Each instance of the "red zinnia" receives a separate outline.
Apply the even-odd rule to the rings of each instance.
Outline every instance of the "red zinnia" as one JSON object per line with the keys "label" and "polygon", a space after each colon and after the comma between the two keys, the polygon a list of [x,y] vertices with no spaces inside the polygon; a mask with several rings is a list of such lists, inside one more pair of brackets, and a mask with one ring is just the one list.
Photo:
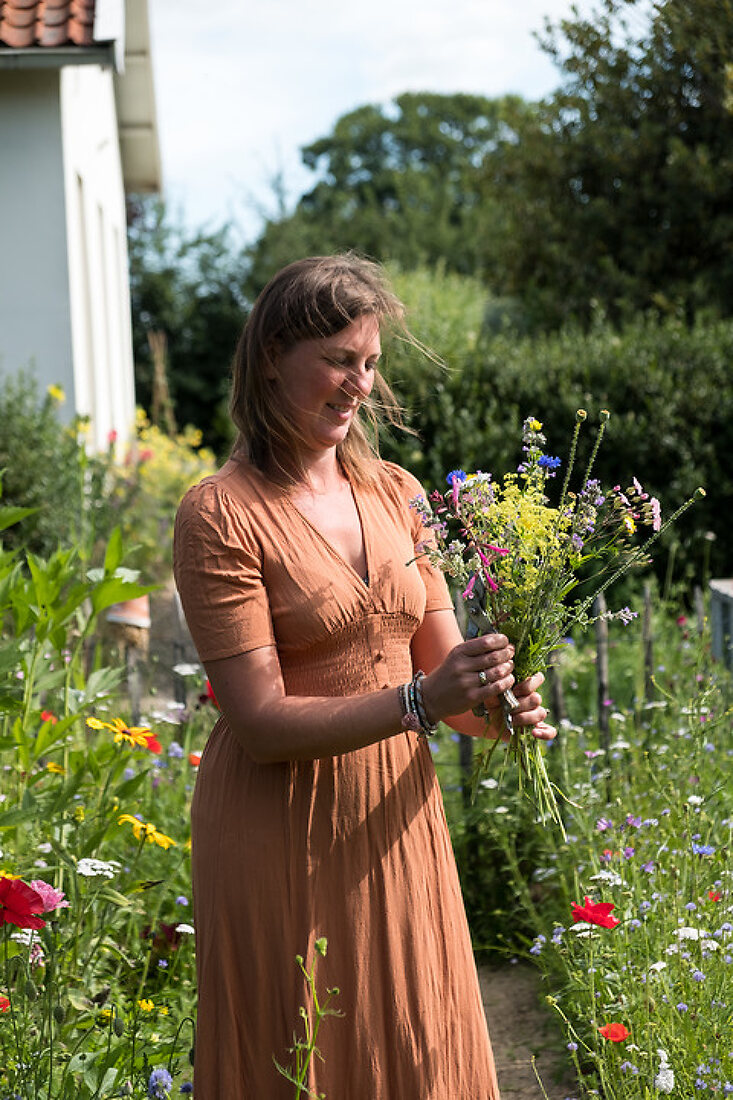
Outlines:
{"label": "red zinnia", "polygon": [[621,922],[610,914],[615,907],[613,903],[593,903],[587,895],[584,900],[584,905],[573,904],[572,909],[573,922],[583,921],[611,929]]}
{"label": "red zinnia", "polygon": [[628,1038],[630,1033],[624,1025],[620,1023],[610,1023],[598,1029],[601,1035],[606,1039],[612,1042],[621,1042]]}
{"label": "red zinnia", "polygon": [[0,995],[0,1012],[7,1012],[10,1007],[10,1000],[4,995]]}
{"label": "red zinnia", "polygon": [[35,914],[39,913],[44,911],[44,903],[39,893],[21,880],[2,877],[0,881],[0,924],[9,923],[21,928],[39,929],[45,926],[45,921]]}

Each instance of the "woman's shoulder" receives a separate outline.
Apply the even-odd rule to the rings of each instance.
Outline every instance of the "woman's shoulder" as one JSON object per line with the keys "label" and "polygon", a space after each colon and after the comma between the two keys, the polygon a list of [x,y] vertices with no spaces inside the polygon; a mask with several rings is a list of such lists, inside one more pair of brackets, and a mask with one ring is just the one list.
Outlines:
{"label": "woman's shoulder", "polygon": [[402,498],[410,500],[417,496],[425,496],[425,490],[419,480],[409,471],[393,462],[385,460],[379,460],[379,477],[380,485],[384,488],[390,488]]}
{"label": "woman's shoulder", "polygon": [[257,506],[266,496],[264,480],[257,470],[247,464],[230,458],[220,469],[189,488],[183,497],[178,508],[176,522],[178,527],[192,523],[198,525],[217,525],[234,520],[239,523],[246,522],[253,517],[257,510]]}

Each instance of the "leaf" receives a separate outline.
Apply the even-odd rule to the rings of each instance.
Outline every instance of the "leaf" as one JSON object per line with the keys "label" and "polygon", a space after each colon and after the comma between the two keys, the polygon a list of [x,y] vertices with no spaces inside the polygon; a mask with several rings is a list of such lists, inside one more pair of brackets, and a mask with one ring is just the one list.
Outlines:
{"label": "leaf", "polygon": [[114,574],[121,562],[123,557],[123,550],[121,530],[119,526],[114,528],[111,534],[106,548],[104,562],[104,575]]}
{"label": "leaf", "polygon": [[0,530],[6,529],[39,510],[36,508],[29,508],[17,506],[4,506],[0,508]]}

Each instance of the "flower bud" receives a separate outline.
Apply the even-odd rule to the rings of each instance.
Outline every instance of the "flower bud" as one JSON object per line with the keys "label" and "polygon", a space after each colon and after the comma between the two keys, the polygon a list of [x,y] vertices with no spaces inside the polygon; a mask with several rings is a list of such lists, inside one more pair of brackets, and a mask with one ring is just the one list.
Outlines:
{"label": "flower bud", "polygon": [[610,412],[606,409],[600,409],[600,419],[602,423],[607,422],[610,418]]}
{"label": "flower bud", "polygon": [[35,1002],[38,998],[38,991],[34,982],[29,979],[25,984],[25,995],[30,1002]]}
{"label": "flower bud", "polygon": [[585,409],[581,408],[576,411],[576,420],[579,422],[583,422],[587,417],[587,413]]}
{"label": "flower bud", "polygon": [[60,1004],[56,1004],[53,1009],[53,1017],[56,1023],[60,1025],[63,1024],[66,1016],[65,1008]]}
{"label": "flower bud", "polygon": [[120,1016],[115,1016],[113,1023],[113,1027],[114,1033],[119,1037],[123,1037],[125,1030],[125,1025],[124,1021]]}

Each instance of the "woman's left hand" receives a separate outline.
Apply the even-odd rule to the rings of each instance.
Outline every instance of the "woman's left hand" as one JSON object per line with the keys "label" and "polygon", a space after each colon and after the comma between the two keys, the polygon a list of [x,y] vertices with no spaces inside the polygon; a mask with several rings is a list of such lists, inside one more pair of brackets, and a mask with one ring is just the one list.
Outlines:
{"label": "woman's left hand", "polygon": [[[512,690],[520,706],[512,714],[512,719],[514,726],[531,727],[531,732],[534,737],[540,740],[549,741],[555,738],[557,732],[556,728],[546,722],[547,711],[542,704],[542,697],[538,690],[546,678],[542,673],[537,673],[525,681],[517,683],[513,686]],[[495,716],[494,723],[499,718]]]}

